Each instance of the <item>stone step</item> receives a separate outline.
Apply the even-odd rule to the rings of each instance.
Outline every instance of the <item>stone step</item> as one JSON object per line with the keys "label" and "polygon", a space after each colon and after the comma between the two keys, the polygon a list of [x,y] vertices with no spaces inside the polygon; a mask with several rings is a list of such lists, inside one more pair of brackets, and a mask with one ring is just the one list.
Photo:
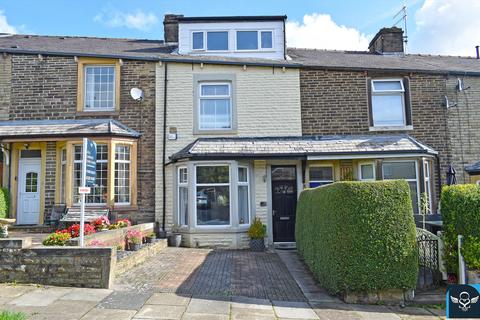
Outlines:
{"label": "stone step", "polygon": [[444,304],[446,299],[446,289],[442,288],[438,288],[430,291],[420,292],[415,292],[415,295],[414,300],[409,303],[409,304],[418,305],[425,305]]}
{"label": "stone step", "polygon": [[54,231],[52,227],[51,226],[41,225],[13,225],[8,227],[10,231],[15,231],[27,233],[50,233]]}

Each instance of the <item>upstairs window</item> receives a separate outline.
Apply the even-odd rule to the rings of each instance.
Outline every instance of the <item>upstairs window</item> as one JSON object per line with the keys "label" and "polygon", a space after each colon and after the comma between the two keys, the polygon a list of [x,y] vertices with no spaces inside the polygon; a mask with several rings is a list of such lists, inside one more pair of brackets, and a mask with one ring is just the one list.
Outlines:
{"label": "upstairs window", "polygon": [[207,50],[210,51],[226,51],[229,49],[228,42],[228,31],[211,31],[207,32]]}
{"label": "upstairs window", "polygon": [[204,42],[204,32],[193,32],[192,35],[192,49],[195,50],[203,50],[205,49]]}
{"label": "upstairs window", "polygon": [[371,125],[374,127],[403,127],[411,124],[410,117],[410,110],[407,87],[409,83],[402,79],[373,79],[371,82]]}
{"label": "upstairs window", "polygon": [[236,31],[236,50],[250,50],[269,49],[273,49],[273,40],[272,31]]}
{"label": "upstairs window", "polygon": [[105,66],[85,66],[85,90],[84,109],[87,111],[105,110],[109,111],[115,109],[115,66],[103,65]]}
{"label": "upstairs window", "polygon": [[228,130],[232,129],[232,104],[231,83],[199,83],[199,107],[198,126],[199,130]]}

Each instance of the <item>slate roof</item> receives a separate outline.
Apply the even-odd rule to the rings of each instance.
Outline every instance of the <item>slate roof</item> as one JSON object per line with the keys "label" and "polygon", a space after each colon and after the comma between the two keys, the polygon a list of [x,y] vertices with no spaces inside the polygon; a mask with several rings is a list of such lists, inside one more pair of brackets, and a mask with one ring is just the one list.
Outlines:
{"label": "slate roof", "polygon": [[137,138],[142,135],[135,131],[115,120],[107,119],[95,119],[85,120],[33,120],[11,121],[0,121],[0,140],[11,138],[17,139],[30,138],[44,138],[67,137],[102,136],[116,136]]}
{"label": "slate roof", "polygon": [[287,52],[294,62],[299,63],[307,67],[314,67],[350,70],[388,70],[407,71],[416,72],[421,71],[431,73],[471,73],[480,75],[480,60],[472,57],[445,56],[414,54],[398,54],[384,55],[376,53],[357,51],[339,51],[310,49],[288,48]]}
{"label": "slate roof", "polygon": [[200,138],[169,158],[173,160],[188,158],[198,159],[203,158],[232,158],[253,157],[257,158],[284,157],[300,157],[328,155],[350,155],[355,154],[359,155],[400,153],[423,154],[436,155],[436,151],[407,135],[348,135],[346,136],[315,136],[293,137],[260,137],[238,138]]}
{"label": "slate roof", "polygon": [[477,163],[470,165],[469,165],[465,167],[465,171],[469,173],[470,174],[480,174],[480,162],[477,162]]}
{"label": "slate roof", "polygon": [[0,52],[15,53],[74,56],[91,56],[95,57],[116,58],[139,60],[184,62],[188,63],[195,62],[197,63],[206,62],[213,64],[258,65],[289,67],[299,67],[291,61],[255,58],[242,58],[218,56],[184,55],[178,54],[178,47],[176,43],[166,43],[162,40],[130,39],[83,37],[57,36],[19,35],[12,35],[0,34]]}

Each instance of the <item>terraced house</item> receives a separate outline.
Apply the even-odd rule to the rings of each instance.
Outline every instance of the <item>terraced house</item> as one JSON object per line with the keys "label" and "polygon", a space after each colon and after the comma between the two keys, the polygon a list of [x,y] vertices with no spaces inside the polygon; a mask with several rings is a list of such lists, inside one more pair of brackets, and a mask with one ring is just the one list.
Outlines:
{"label": "terraced house", "polygon": [[[125,39],[10,35],[0,36],[0,139],[3,155],[2,184],[10,189],[12,200],[11,215],[17,218],[17,224],[35,225],[48,222],[53,208],[60,204],[72,209],[77,206],[81,164],[81,138],[88,137],[97,141],[97,186],[87,198],[89,208],[110,208],[116,215],[129,217],[136,221],[157,221],[161,230],[181,232],[184,245],[192,247],[215,246],[242,248],[248,244],[247,229],[255,217],[267,224],[268,244],[287,245],[294,243],[296,200],[302,189],[344,180],[406,179],[410,183],[414,215],[419,216],[421,194],[426,194],[432,214],[437,212],[438,195],[449,165],[456,167],[459,182],[479,180],[478,107],[480,66],[478,59],[404,54],[402,29],[385,27],[376,35],[365,53],[287,48],[285,33],[286,16],[188,17],[167,14],[164,21],[165,41]],[[143,90],[143,99],[136,101],[129,95],[132,88]]]}

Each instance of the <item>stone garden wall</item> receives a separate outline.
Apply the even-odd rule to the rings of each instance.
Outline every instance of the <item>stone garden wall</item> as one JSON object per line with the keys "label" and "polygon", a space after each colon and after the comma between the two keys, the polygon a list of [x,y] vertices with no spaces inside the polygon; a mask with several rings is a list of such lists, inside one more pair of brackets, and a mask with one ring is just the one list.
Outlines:
{"label": "stone garden wall", "polygon": [[84,248],[74,247],[37,247],[31,248],[31,238],[17,239],[11,239],[0,239],[0,282],[32,283],[48,285],[99,288],[108,288],[113,284],[116,262],[116,249],[111,247],[88,247]]}

